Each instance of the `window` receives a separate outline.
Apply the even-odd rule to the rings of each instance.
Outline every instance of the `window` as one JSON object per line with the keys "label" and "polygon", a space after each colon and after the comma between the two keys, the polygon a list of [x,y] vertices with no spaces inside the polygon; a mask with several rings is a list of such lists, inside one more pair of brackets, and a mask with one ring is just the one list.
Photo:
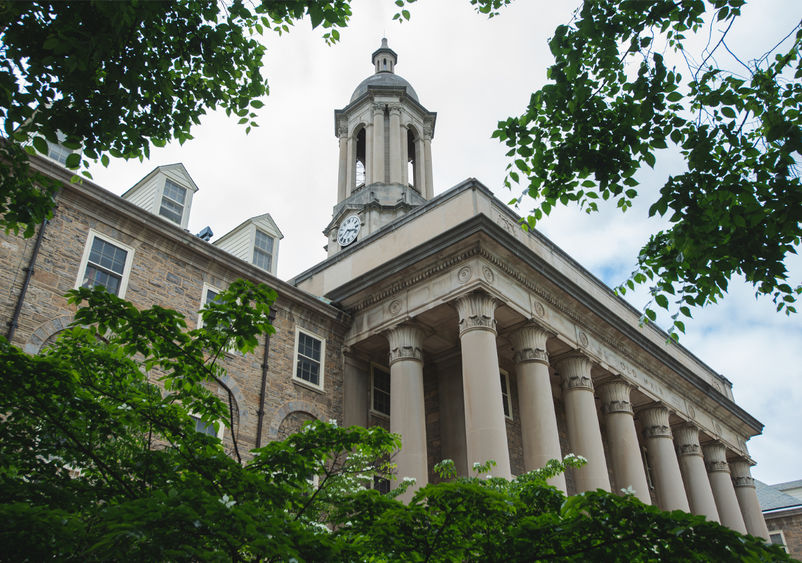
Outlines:
{"label": "window", "polygon": [[267,271],[271,271],[274,239],[258,229],[255,232],[255,238],[253,260],[254,265]]}
{"label": "window", "polygon": [[197,432],[205,434],[214,437],[216,437],[222,440],[224,428],[224,426],[222,423],[218,423],[219,430],[215,430],[214,424],[207,424],[203,422],[199,416],[190,413],[189,415],[191,419],[193,419],[195,423],[195,429]]}
{"label": "window", "polygon": [[790,553],[784,539],[784,535],[782,531],[778,530],[776,531],[769,531],[770,541],[771,545],[779,545],[784,549],[786,553]]}
{"label": "window", "polygon": [[166,178],[165,182],[159,214],[164,217],[180,225],[182,223],[184,208],[186,197],[186,189],[170,180]]}
{"label": "window", "polygon": [[123,298],[125,292],[133,254],[133,249],[90,230],[89,236],[79,270],[79,278],[75,286],[92,288],[98,286],[104,286],[107,291]]}
{"label": "window", "polygon": [[[202,291],[202,296],[199,310],[204,308],[210,303],[216,300],[218,295],[221,291],[220,289],[204,284]],[[202,316],[199,312],[198,317],[197,328],[202,328],[203,322]]]}
{"label": "window", "polygon": [[509,374],[504,370],[500,370],[500,376],[502,396],[504,416],[512,421],[512,407],[509,378]]}
{"label": "window", "polygon": [[390,483],[389,479],[383,478],[378,476],[374,476],[374,480],[373,487],[376,490],[381,494],[388,494],[390,491]]}
{"label": "window", "polygon": [[66,167],[66,162],[69,155],[73,152],[62,145],[55,143],[47,142],[48,148],[48,157],[62,165]]}
{"label": "window", "polygon": [[325,348],[325,340],[312,334],[300,329],[296,329],[296,344],[295,349],[296,365],[294,378],[300,381],[321,389],[323,388],[323,375]]}
{"label": "window", "polygon": [[390,371],[377,365],[371,365],[371,409],[377,413],[390,416]]}

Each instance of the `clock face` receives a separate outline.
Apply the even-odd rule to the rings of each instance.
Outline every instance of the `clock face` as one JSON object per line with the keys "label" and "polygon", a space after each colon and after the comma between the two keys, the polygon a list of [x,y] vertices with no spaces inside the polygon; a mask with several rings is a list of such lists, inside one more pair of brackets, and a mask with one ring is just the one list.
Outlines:
{"label": "clock face", "polygon": [[337,240],[341,247],[345,247],[355,241],[361,227],[361,221],[357,215],[350,215],[341,223],[339,229],[338,228]]}

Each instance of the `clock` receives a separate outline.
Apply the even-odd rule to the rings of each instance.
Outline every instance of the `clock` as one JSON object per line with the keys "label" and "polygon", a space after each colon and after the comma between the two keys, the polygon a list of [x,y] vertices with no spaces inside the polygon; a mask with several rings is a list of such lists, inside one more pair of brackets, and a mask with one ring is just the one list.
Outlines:
{"label": "clock", "polygon": [[342,248],[354,242],[361,228],[361,221],[357,215],[353,214],[345,218],[340,224],[337,235],[337,241]]}

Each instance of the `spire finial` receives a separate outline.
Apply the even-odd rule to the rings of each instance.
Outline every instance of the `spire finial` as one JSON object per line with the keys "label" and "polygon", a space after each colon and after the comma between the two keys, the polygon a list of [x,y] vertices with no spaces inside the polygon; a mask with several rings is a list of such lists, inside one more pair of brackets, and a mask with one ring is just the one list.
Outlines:
{"label": "spire finial", "polygon": [[381,73],[383,72],[394,73],[394,69],[397,62],[397,55],[393,50],[389,48],[387,38],[383,37],[381,41],[381,46],[372,55],[372,59],[375,69],[375,73]]}

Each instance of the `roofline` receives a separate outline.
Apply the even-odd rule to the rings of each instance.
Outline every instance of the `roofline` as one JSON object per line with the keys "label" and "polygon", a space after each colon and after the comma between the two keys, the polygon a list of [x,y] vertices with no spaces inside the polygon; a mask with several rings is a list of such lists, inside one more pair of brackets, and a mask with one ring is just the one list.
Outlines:
{"label": "roofline", "polygon": [[[314,309],[333,320],[343,322],[350,316],[339,308],[325,302],[312,294],[290,284],[246,261],[242,260],[182,229],[178,226],[137,206],[93,182],[82,178],[80,183],[70,183],[73,173],[48,159],[34,155],[29,157],[33,169],[61,181],[63,189],[74,192],[100,205],[112,208],[133,221],[143,223],[146,227],[200,255],[215,261],[251,280],[267,284],[283,297]],[[160,221],[154,222],[154,217]]]}
{"label": "roofline", "polygon": [[[572,280],[544,261],[531,250],[519,244],[515,237],[484,214],[479,214],[438,236],[435,244],[420,245],[400,255],[394,259],[342,285],[325,295],[335,303],[340,303],[373,283],[440,251],[473,234],[483,232],[509,249],[534,270],[565,291],[573,298],[671,369],[745,423],[758,434],[762,432],[764,425],[724,395],[714,391],[709,384],[663,349],[657,346],[641,331],[634,328],[579,286]],[[476,189],[496,201],[508,216],[517,223],[520,218],[492,194],[490,190],[475,178],[469,178],[400,218],[386,225],[363,240],[336,254],[288,281],[296,284],[327,268],[332,264],[344,259],[388,232],[396,229],[469,189]],[[638,317],[640,312],[536,229],[528,232],[583,274],[598,287]],[[704,369],[721,379],[718,373],[681,345],[675,342],[675,346]],[[643,328],[655,332],[660,339],[669,339],[668,334],[653,323],[649,323]]]}

